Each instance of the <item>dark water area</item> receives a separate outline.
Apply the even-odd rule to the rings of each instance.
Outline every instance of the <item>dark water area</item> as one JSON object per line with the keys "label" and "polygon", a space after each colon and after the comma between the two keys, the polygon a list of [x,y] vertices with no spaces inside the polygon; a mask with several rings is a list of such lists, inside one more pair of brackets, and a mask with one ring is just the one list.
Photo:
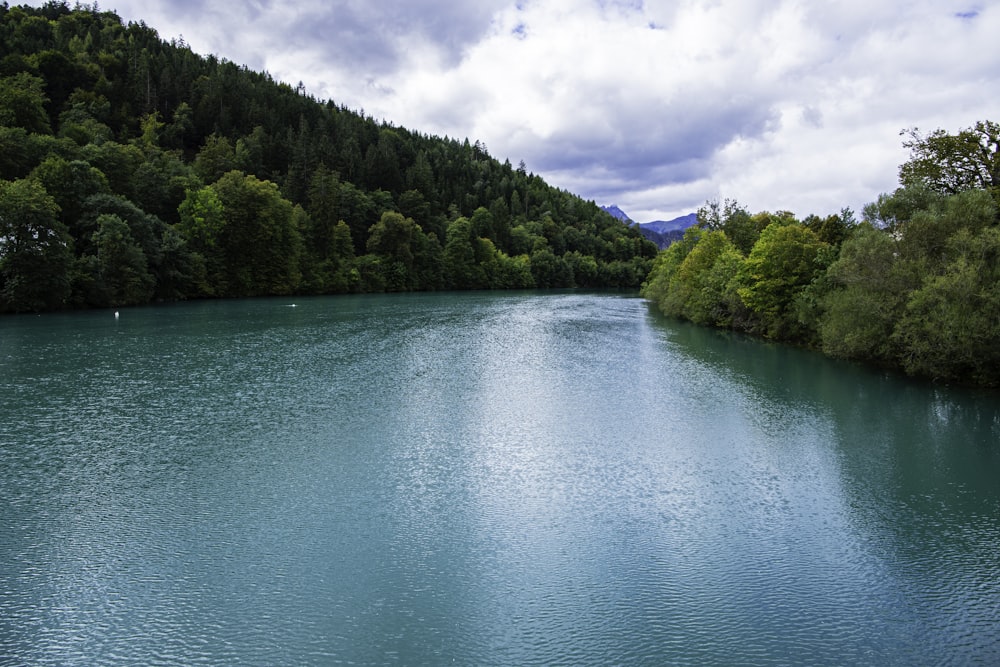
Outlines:
{"label": "dark water area", "polygon": [[583,665],[1000,664],[1000,399],[996,393],[940,387],[658,317],[643,300],[621,294],[560,293],[382,295],[203,302],[123,310],[0,318],[0,665],[133,664]]}

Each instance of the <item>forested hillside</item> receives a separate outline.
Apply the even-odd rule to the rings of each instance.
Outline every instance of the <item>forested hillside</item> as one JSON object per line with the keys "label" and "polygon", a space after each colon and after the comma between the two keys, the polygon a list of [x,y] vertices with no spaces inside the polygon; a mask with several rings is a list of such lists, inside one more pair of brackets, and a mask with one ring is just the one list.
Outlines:
{"label": "forested hillside", "polygon": [[1000,125],[986,120],[952,135],[940,129],[926,136],[911,130],[905,144],[912,156],[900,169],[901,187],[866,206],[860,223],[849,209],[825,218],[810,216],[800,221],[788,212],[751,214],[735,202],[712,203],[699,210],[699,224],[659,256],[642,291],[667,314],[714,326],[730,328],[820,349],[836,357],[861,360],[940,380],[994,386],[1000,383]]}
{"label": "forested hillside", "polygon": [[146,24],[124,23],[115,13],[52,1],[40,8],[0,6],[0,312],[125,305],[182,298],[415,290],[547,287],[638,287],[651,266],[657,248],[591,203],[546,184],[540,177],[492,158],[482,143],[427,136],[309,96],[302,90],[219,58],[195,54],[182,42],[165,42]]}

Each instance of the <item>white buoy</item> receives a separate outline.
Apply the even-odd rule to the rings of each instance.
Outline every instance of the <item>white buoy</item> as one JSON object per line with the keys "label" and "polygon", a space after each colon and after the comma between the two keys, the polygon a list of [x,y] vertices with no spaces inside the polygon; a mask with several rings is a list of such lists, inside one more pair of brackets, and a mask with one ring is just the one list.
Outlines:
{"label": "white buoy", "polygon": [[117,311],[115,311],[114,315],[115,319],[118,319],[119,317],[119,312]]}

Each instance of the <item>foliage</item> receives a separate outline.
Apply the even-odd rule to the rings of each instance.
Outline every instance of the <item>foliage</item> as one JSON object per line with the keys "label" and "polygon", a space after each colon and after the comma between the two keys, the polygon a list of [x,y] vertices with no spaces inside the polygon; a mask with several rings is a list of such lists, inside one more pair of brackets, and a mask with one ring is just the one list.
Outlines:
{"label": "foliage", "polygon": [[49,119],[44,106],[49,101],[44,92],[45,80],[26,72],[20,72],[13,76],[0,78],[0,125],[11,127],[20,127],[29,132],[44,134],[50,133]]}
{"label": "foliage", "polygon": [[125,23],[115,14],[94,6],[49,2],[40,7],[5,7],[0,13],[0,178],[15,184],[9,196],[31,186],[40,195],[37,219],[64,245],[48,247],[48,260],[31,264],[32,271],[52,270],[32,284],[63,285],[35,294],[24,281],[20,250],[6,259],[4,311],[118,305],[160,299],[358,291],[543,287],[638,287],[651,267],[656,247],[591,203],[552,187],[523,167],[494,159],[480,142],[432,137],[371,118],[216,57],[195,55],[184,42],[165,43],[146,23]]}
{"label": "foliage", "polygon": [[119,216],[111,214],[104,214],[97,218],[98,228],[93,237],[93,243],[97,251],[98,267],[102,287],[106,294],[106,304],[113,306],[121,306],[145,303],[151,298],[154,285],[153,276],[149,273],[146,257],[132,236],[128,226]]}
{"label": "foliage", "polygon": [[982,122],[953,136],[940,131],[925,137],[910,131],[911,160],[901,167],[901,187],[864,207],[864,221],[858,224],[849,208],[827,217],[809,216],[800,223],[788,212],[751,214],[734,201],[709,202],[698,212],[699,225],[658,256],[641,292],[667,314],[705,324],[732,328],[819,349],[834,357],[861,360],[939,380],[993,386],[1000,385],[1000,223],[997,201],[997,124]]}
{"label": "foliage", "polygon": [[276,184],[234,170],[226,173],[211,187],[222,207],[222,221],[219,233],[219,243],[222,249],[223,278],[228,296],[252,296],[295,293],[300,279],[298,261],[300,254],[300,235],[293,222],[293,205],[281,196]]}
{"label": "foliage", "polygon": [[1000,229],[992,227],[976,234],[963,229],[949,240],[949,253],[953,258],[939,274],[930,276],[909,296],[904,313],[894,330],[893,337],[902,351],[903,366],[909,372],[947,380],[969,380],[982,384],[996,383],[1000,377],[1000,240]]}
{"label": "foliage", "polygon": [[949,134],[941,129],[922,136],[915,127],[903,133],[910,138],[902,144],[911,150],[911,158],[900,167],[900,181],[905,185],[919,185],[943,194],[953,194],[972,189],[990,190],[997,197],[1000,186],[1000,124],[990,121],[979,121],[971,128],[964,129],[955,134]]}
{"label": "foliage", "polygon": [[38,311],[62,307],[70,295],[70,270],[72,262],[72,240],[64,225],[58,219],[59,206],[38,182],[30,179],[12,181],[0,181],[0,311]]}
{"label": "foliage", "polygon": [[913,286],[913,280],[907,274],[906,268],[896,262],[897,243],[890,235],[870,226],[862,226],[843,246],[839,257],[828,269],[827,274],[835,288],[824,297],[824,313],[819,325],[822,348],[833,356],[889,363],[895,352],[890,342],[894,324],[900,317],[906,294]]}
{"label": "foliage", "polygon": [[812,282],[823,268],[815,262],[817,257],[825,245],[810,229],[795,221],[774,221],[765,228],[742,267],[737,278],[739,285],[737,292],[744,304],[761,318],[762,332],[773,338],[793,338],[798,334],[794,330],[797,324],[791,306],[801,291]]}

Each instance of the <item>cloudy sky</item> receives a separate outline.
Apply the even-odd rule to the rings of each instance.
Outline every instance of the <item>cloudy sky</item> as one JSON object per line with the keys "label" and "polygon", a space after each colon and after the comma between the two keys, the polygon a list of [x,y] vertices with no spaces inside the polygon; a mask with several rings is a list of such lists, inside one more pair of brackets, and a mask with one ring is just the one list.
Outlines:
{"label": "cloudy sky", "polygon": [[212,53],[295,85],[301,80],[311,94],[421,132],[484,142],[493,157],[524,163],[550,183],[602,204],[617,204],[639,222],[666,219],[694,211],[708,199],[733,197],[753,211],[786,209],[801,216],[855,209],[896,186],[898,165],[908,157],[898,133],[905,128],[959,130],[983,119],[1000,120],[1000,0],[646,0],[251,0],[243,4],[220,0],[101,0],[101,9],[114,9],[126,20],[143,20],[165,39],[182,38],[198,53]]}

